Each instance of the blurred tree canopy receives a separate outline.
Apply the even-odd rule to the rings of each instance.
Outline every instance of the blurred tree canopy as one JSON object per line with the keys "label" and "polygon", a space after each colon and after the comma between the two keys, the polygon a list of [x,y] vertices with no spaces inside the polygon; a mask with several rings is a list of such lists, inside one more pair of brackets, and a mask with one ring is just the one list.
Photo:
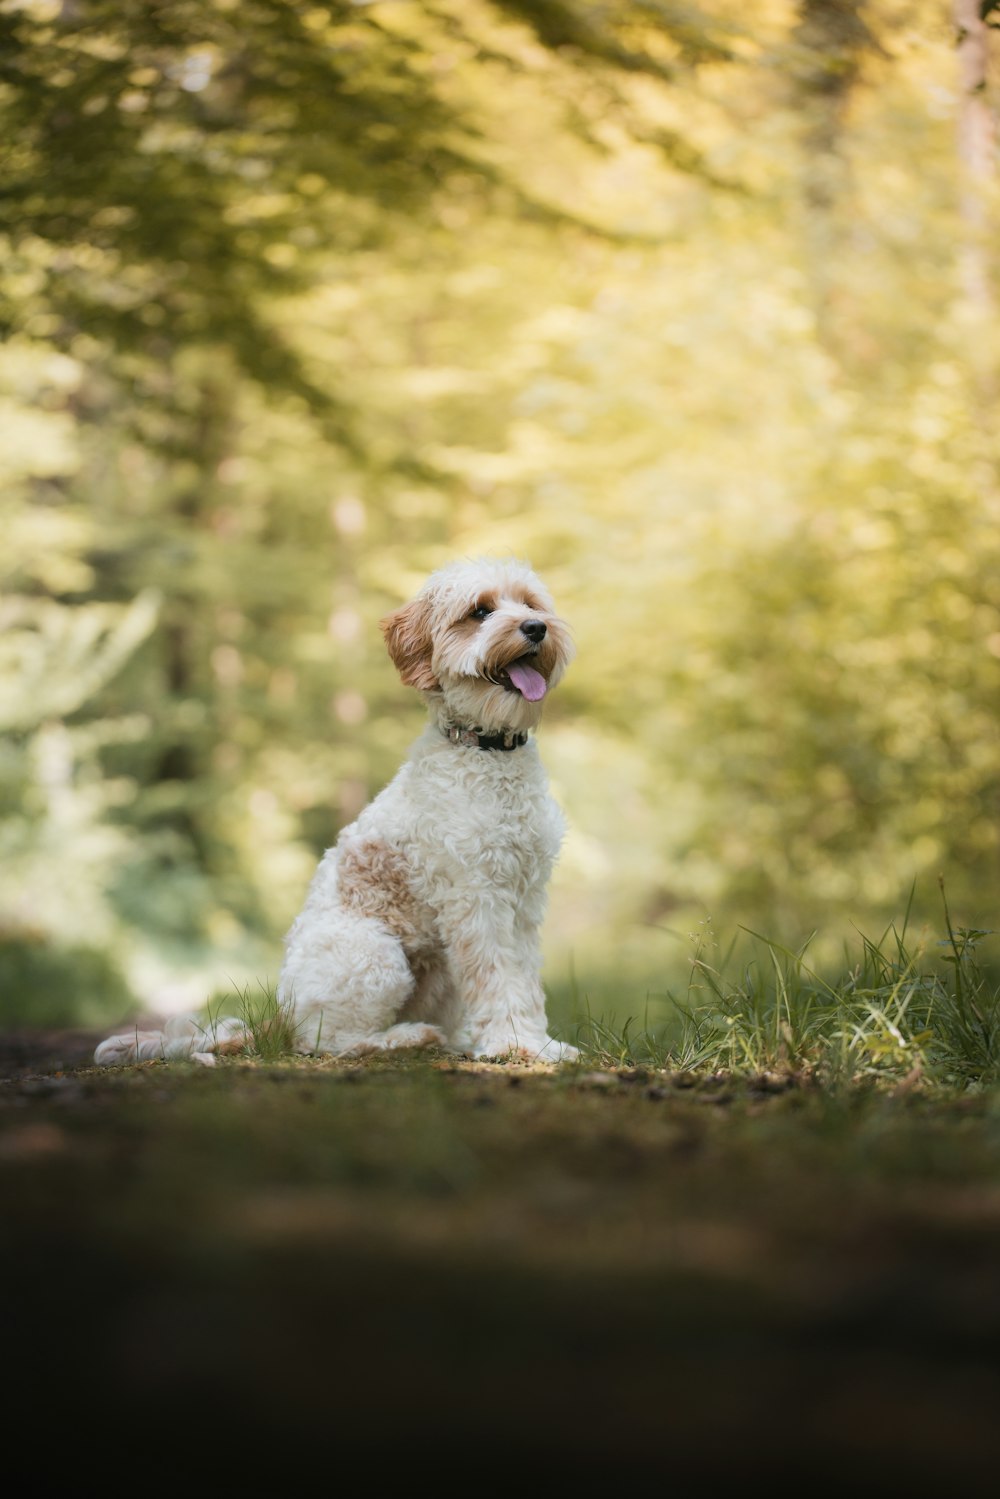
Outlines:
{"label": "blurred tree canopy", "polygon": [[[0,320],[0,512],[5,540],[0,625],[0,983],[8,1016],[111,1015],[135,994],[151,1002],[198,1001],[208,983],[266,974],[318,854],[394,769],[419,716],[381,653],[376,619],[454,553],[517,551],[547,575],[577,633],[581,654],[544,727],[547,759],[572,824],[550,928],[555,961],[651,972],[678,957],[659,927],[685,929],[703,913],[782,936],[897,915],[914,878],[925,910],[943,871],[955,903],[984,925],[998,861],[997,661],[1000,657],[994,271],[997,190],[991,153],[971,163],[955,135],[966,104],[949,15],[931,0],[767,0],[767,4],[478,0],[311,4],[287,0],[6,0],[0,7]],[[975,96],[993,118],[989,67]]]}

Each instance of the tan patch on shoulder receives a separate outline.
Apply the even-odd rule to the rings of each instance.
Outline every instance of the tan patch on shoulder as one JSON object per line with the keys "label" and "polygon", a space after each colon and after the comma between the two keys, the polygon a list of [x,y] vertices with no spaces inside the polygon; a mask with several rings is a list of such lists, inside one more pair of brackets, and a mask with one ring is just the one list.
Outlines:
{"label": "tan patch on shoulder", "polygon": [[426,938],[423,908],[412,893],[406,857],[400,850],[376,838],[360,838],[348,842],[341,847],[338,860],[338,888],[344,907],[354,913],[379,920],[409,949],[419,946]]}

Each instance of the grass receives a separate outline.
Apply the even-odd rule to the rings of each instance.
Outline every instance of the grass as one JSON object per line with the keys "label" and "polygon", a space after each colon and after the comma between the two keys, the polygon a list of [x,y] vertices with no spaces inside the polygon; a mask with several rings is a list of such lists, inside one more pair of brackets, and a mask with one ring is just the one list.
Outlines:
{"label": "grass", "polygon": [[589,1016],[578,1027],[579,1043],[592,1063],[611,1066],[646,1065],[742,1075],[778,1071],[807,1074],[830,1089],[857,1082],[960,1089],[1000,1082],[1000,979],[980,963],[980,946],[990,931],[954,927],[945,901],[945,936],[931,950],[908,939],[908,920],[890,927],[876,940],[861,933],[840,974],[823,975],[808,963],[808,943],[794,951],[756,932],[746,931],[751,950],[736,965],[732,947],[722,960],[714,960],[711,936],[703,938],[694,953],[687,990],[683,997],[668,995],[669,1017],[656,1028],[630,1019],[623,1025]]}
{"label": "grass", "polygon": [[291,1054],[294,1049],[294,1027],[289,1009],[280,1003],[274,990],[260,983],[255,992],[246,987],[241,993],[238,1013],[244,1024],[251,1039],[250,1051],[264,1060],[273,1060]]}

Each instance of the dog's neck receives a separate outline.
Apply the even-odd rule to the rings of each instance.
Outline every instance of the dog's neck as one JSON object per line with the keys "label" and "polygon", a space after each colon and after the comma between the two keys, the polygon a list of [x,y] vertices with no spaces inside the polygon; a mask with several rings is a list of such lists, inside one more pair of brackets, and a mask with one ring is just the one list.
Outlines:
{"label": "dog's neck", "polygon": [[531,729],[536,727],[541,715],[540,704],[529,703],[506,694],[494,693],[492,701],[480,694],[450,693],[438,690],[424,694],[432,723],[451,742],[468,747],[487,749],[510,750],[522,747],[527,741]]}
{"label": "dog's neck", "polygon": [[521,747],[527,743],[528,735],[526,731],[517,731],[509,730],[498,733],[490,734],[480,729],[451,724],[440,726],[443,734],[452,743],[486,751],[512,751]]}

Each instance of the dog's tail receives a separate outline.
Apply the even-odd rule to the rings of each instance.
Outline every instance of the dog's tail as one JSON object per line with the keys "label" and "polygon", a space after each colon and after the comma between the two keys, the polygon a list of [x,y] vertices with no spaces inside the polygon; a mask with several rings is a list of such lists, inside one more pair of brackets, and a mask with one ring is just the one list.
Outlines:
{"label": "dog's tail", "polygon": [[192,1016],[173,1017],[161,1031],[141,1031],[137,1029],[108,1038],[97,1047],[93,1061],[100,1066],[123,1065],[141,1060],[164,1059],[189,1059],[210,1066],[214,1065],[216,1054],[231,1054],[243,1050],[252,1040],[249,1029],[243,1020],[234,1016],[202,1023]]}

